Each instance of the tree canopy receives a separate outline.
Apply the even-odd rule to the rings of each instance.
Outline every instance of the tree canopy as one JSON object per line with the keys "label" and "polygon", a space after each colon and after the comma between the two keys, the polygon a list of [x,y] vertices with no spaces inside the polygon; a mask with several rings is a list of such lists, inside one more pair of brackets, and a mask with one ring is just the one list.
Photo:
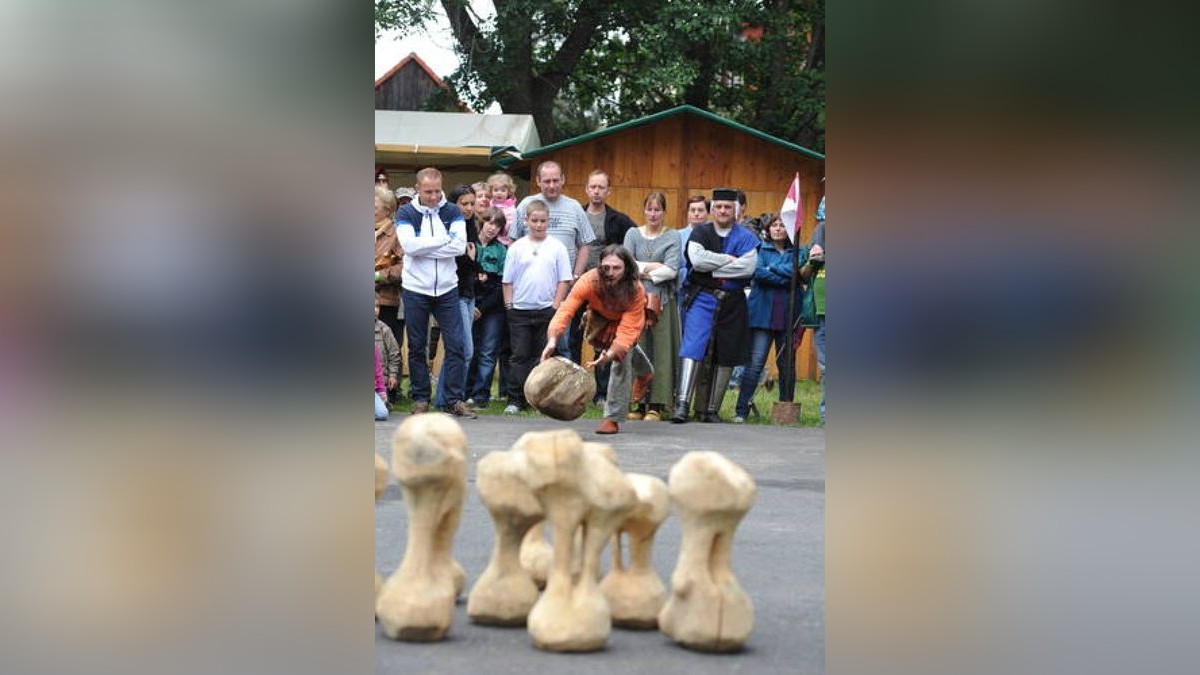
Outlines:
{"label": "tree canopy", "polygon": [[[456,95],[480,109],[497,101],[506,113],[531,113],[544,144],[685,103],[709,110],[771,134],[824,152],[824,0],[714,0],[710,2],[659,0],[495,0],[496,14],[485,18],[474,14],[468,0],[439,0],[449,19],[461,65],[447,80]],[[413,30],[428,25],[434,17],[433,0],[376,0],[376,32],[404,27]]]}

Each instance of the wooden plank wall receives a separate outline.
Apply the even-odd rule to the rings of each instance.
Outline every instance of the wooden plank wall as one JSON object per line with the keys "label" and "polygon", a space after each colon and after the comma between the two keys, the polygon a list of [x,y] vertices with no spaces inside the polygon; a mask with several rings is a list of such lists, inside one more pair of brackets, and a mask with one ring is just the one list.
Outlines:
{"label": "wooden plank wall", "polygon": [[805,217],[802,234],[806,241],[815,225],[815,208],[822,192],[823,163],[717,123],[689,115],[679,115],[656,123],[619,132],[536,158],[533,165],[524,168],[531,171],[542,161],[551,159],[560,163],[566,175],[565,192],[583,203],[586,199],[585,186],[588,174],[598,167],[609,174],[612,186],[609,203],[640,223],[644,198],[650,191],[662,191],[668,199],[667,225],[680,228],[685,222],[686,198],[694,194],[709,196],[715,187],[736,187],[746,192],[748,215],[778,211],[795,172],[800,172]]}
{"label": "wooden plank wall", "polygon": [[375,92],[375,110],[396,110],[419,111],[428,97],[437,89],[437,85],[415,61],[409,61]]}
{"label": "wooden plank wall", "polygon": [[[779,211],[795,173],[800,173],[803,210],[802,241],[808,241],[815,226],[815,210],[822,193],[823,162],[703,118],[684,114],[582,143],[536,158],[532,164],[512,168],[518,172],[534,170],[541,161],[553,160],[562,165],[565,175],[565,193],[586,204],[585,182],[591,171],[598,168],[608,172],[612,188],[608,203],[641,224],[643,199],[652,191],[664,192],[668,201],[667,226],[677,228],[686,224],[686,197],[695,194],[711,197],[712,188],[737,187],[747,194],[747,215]],[[809,330],[805,332],[797,352],[797,368],[800,379],[819,378]],[[768,361],[769,372],[775,377],[774,354]]]}

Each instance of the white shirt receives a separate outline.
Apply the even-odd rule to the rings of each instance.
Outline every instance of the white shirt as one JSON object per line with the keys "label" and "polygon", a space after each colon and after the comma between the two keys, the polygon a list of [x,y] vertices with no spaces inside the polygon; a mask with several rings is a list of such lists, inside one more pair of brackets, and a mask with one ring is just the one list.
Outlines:
{"label": "white shirt", "polygon": [[548,236],[538,243],[526,236],[513,242],[506,254],[502,283],[512,285],[513,308],[524,310],[544,309],[551,307],[559,283],[573,281],[573,272],[566,247],[559,241]]}

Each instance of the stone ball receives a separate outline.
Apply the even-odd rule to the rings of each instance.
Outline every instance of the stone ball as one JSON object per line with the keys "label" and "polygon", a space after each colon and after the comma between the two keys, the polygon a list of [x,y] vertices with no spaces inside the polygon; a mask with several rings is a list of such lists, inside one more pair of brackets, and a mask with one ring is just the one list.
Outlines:
{"label": "stone ball", "polygon": [[525,397],[529,404],[542,413],[555,419],[569,421],[580,417],[595,394],[596,388],[593,374],[581,366],[563,357],[556,356],[542,362],[533,369],[524,385]]}

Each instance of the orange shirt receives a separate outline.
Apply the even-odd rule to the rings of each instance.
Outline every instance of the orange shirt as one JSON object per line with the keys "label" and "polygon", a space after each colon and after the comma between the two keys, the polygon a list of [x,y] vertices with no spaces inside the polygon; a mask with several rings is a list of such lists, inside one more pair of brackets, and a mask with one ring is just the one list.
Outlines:
{"label": "orange shirt", "polygon": [[641,283],[637,283],[637,296],[628,308],[622,314],[605,307],[595,289],[598,282],[598,270],[594,269],[585,273],[577,280],[568,296],[561,304],[550,323],[548,333],[549,339],[555,339],[566,330],[572,318],[582,305],[586,305],[611,321],[619,322],[613,344],[619,350],[614,355],[618,360],[636,344],[644,328],[646,297]]}

